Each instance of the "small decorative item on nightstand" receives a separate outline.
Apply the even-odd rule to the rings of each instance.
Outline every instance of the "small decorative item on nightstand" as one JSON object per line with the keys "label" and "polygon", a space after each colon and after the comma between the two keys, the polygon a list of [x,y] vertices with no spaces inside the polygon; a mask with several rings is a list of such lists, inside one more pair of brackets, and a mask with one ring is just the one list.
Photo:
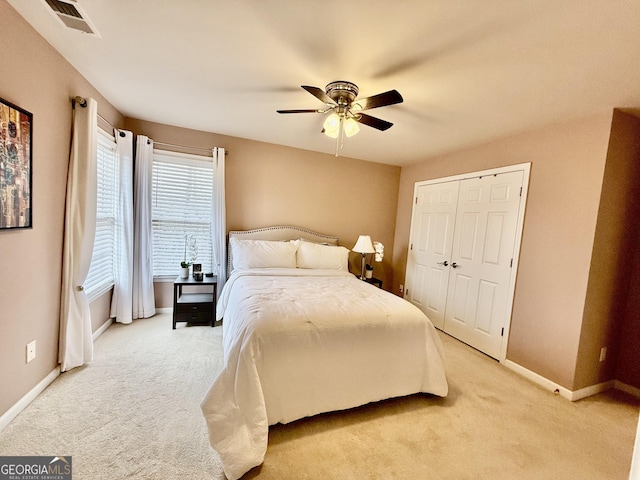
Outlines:
{"label": "small decorative item on nightstand", "polygon": [[204,277],[204,272],[202,272],[202,264],[198,263],[193,263],[192,266],[192,271],[193,279],[197,281],[202,281]]}
{"label": "small decorative item on nightstand", "polygon": [[[189,267],[193,264],[193,271],[196,272],[196,265],[199,265],[199,270],[201,270],[201,265],[193,263],[196,260],[198,251],[197,248],[197,242],[194,236],[185,233],[184,236],[185,241],[184,246],[184,255],[183,260],[181,263],[181,271],[180,278],[189,278]],[[187,253],[189,253],[190,261],[187,261]]]}
{"label": "small decorative item on nightstand", "polygon": [[180,277],[183,278],[188,278],[189,276],[189,268],[190,264],[188,262],[184,261],[182,262],[181,263],[181,270]]}
{"label": "small decorative item on nightstand", "polygon": [[373,266],[369,265],[371,264],[366,264],[365,269],[365,278],[367,279],[371,279],[373,275]]}
{"label": "small decorative item on nightstand", "polygon": [[384,246],[381,242],[375,241],[374,240],[373,244],[375,252],[374,258],[376,262],[382,262],[384,254]]}

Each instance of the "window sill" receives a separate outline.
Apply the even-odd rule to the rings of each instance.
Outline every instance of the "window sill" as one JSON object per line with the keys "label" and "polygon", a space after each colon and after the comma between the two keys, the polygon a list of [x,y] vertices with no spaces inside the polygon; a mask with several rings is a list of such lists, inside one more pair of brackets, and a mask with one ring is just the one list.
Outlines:
{"label": "window sill", "polygon": [[90,303],[110,291],[114,287],[114,283],[111,283],[99,286],[94,288],[86,293],[88,302]]}
{"label": "window sill", "polygon": [[154,276],[153,278],[153,282],[156,283],[173,283],[178,275],[178,273],[174,274],[176,275],[162,275]]}

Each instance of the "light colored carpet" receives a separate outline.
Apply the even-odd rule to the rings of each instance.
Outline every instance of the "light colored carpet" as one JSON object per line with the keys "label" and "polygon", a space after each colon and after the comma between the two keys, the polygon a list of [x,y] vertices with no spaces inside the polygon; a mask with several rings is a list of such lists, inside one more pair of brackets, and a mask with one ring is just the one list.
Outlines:
{"label": "light colored carpet", "polygon": [[[343,412],[330,413],[270,429],[269,446],[264,464],[245,475],[246,479],[536,479],[628,479],[640,401],[615,390],[573,403],[540,389],[485,356],[443,334],[451,393],[444,399],[422,395],[390,400]],[[113,325],[96,341],[94,361],[89,365],[63,374],[0,434],[0,455],[72,455],[75,480],[126,479],[225,479],[215,453],[209,446],[199,402],[222,365],[221,328],[180,326],[172,331],[170,315],[164,314],[125,326]]]}

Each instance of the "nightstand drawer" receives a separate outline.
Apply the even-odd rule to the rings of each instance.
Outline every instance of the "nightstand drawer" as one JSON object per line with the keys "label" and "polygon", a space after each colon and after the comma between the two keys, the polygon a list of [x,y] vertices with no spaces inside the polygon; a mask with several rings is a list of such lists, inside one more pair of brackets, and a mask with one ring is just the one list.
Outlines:
{"label": "nightstand drawer", "polygon": [[197,314],[202,313],[207,314],[210,316],[213,311],[213,306],[210,304],[184,304],[176,306],[176,312],[174,313],[181,314]]}
{"label": "nightstand drawer", "polygon": [[174,316],[176,317],[176,322],[187,322],[193,324],[207,324],[212,321],[212,317],[213,311],[207,312],[182,313],[178,313]]}

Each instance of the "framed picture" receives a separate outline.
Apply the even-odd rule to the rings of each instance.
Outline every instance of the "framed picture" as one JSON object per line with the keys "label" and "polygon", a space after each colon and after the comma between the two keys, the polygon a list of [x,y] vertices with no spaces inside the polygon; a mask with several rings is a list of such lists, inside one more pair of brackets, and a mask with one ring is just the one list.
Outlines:
{"label": "framed picture", "polygon": [[32,114],[15,105],[0,98],[0,229],[25,228],[32,228]]}
{"label": "framed picture", "polygon": [[195,264],[192,264],[192,271],[194,274],[200,272],[202,272],[202,264],[197,263],[193,263]]}

